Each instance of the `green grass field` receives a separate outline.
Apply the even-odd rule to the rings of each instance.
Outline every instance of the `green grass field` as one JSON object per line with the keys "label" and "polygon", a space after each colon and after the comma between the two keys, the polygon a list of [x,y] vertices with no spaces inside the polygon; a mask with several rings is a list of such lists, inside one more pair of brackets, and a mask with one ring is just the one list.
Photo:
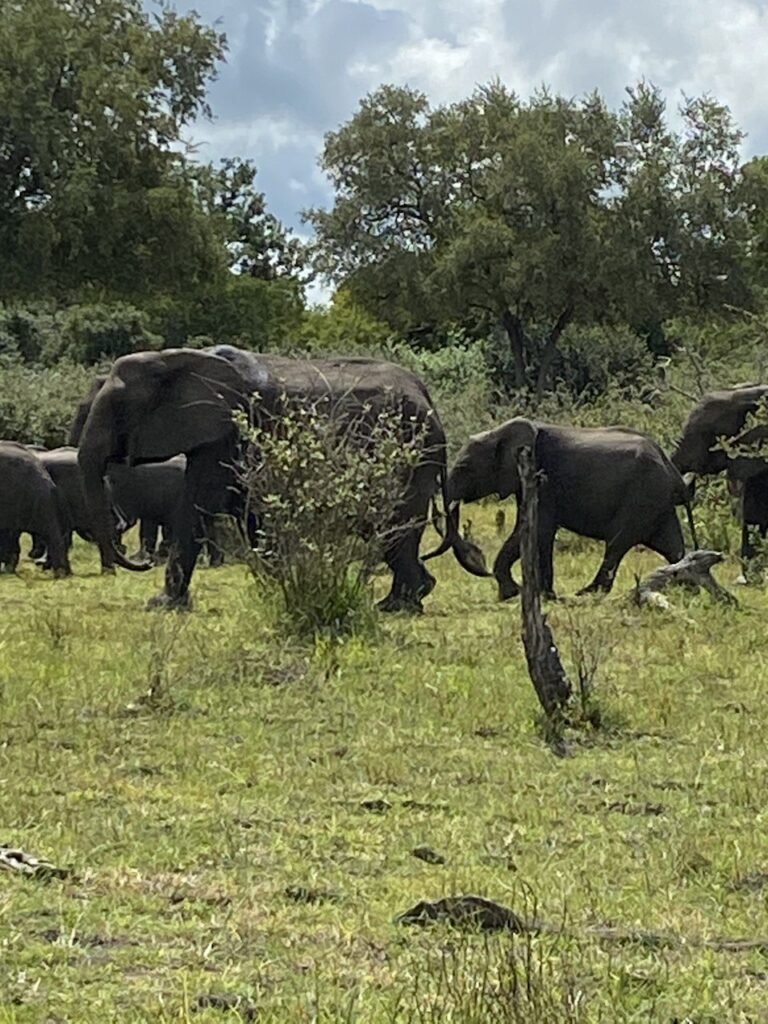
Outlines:
{"label": "green grass field", "polygon": [[[492,583],[467,576],[447,555],[437,566],[438,584],[421,619],[385,618],[380,638],[312,649],[280,642],[243,567],[199,571],[194,582],[195,612],[184,616],[143,612],[162,572],[100,578],[94,549],[79,546],[72,579],[53,583],[27,563],[18,578],[0,577],[0,844],[15,845],[72,870],[70,878],[43,882],[0,871],[0,1022],[321,1021],[675,1022],[768,1022],[768,952],[718,952],[695,944],[715,937],[768,938],[767,593],[740,587],[738,612],[715,605],[708,596],[674,595],[671,611],[633,608],[626,598],[634,574],[660,564],[650,553],[630,554],[608,599],[583,598],[552,605],[550,619],[569,668],[575,647],[603,651],[595,689],[605,725],[569,734],[570,757],[557,758],[542,740],[520,640],[519,604],[498,605]],[[466,935],[444,927],[408,928],[392,920],[416,901],[463,893],[481,894],[554,926],[540,937]],[[566,537],[555,556],[558,590],[570,596],[595,573],[598,548]],[[681,940],[670,947],[599,941],[589,929],[604,925],[672,933]],[[489,554],[495,546],[492,508],[472,510],[473,530]],[[440,854],[445,863],[426,863],[411,852],[424,845]],[[730,562],[717,575],[730,587],[739,569]]]}

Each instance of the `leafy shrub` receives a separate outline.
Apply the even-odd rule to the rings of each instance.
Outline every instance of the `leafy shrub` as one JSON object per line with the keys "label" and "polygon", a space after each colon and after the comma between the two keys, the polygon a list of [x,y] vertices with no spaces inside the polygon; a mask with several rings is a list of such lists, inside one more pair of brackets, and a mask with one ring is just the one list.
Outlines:
{"label": "leafy shrub", "polygon": [[0,438],[38,444],[51,448],[66,444],[69,427],[77,405],[88,391],[93,379],[93,370],[63,362],[52,368],[30,367],[6,358],[0,360]]}
{"label": "leafy shrub", "polygon": [[164,340],[149,329],[147,314],[133,306],[123,303],[72,306],[62,317],[62,333],[61,356],[86,365],[92,365],[104,359],[112,360],[129,353],[142,350],[162,348]]}
{"label": "leafy shrub", "polygon": [[392,523],[401,498],[404,479],[419,459],[419,431],[404,439],[401,413],[383,409],[370,424],[362,420],[354,424],[319,410],[310,403],[297,402],[281,417],[279,430],[240,424],[249,442],[244,472],[248,511],[258,525],[250,530],[254,541],[253,570],[257,577],[278,592],[284,618],[291,632],[313,636],[326,632],[335,635],[363,630],[373,622],[373,601],[369,578],[386,544],[393,541],[399,528]]}
{"label": "leafy shrub", "polygon": [[330,306],[313,308],[306,311],[296,340],[303,350],[316,355],[331,354],[357,354],[374,355],[387,349],[391,334],[391,328],[355,305],[346,293],[342,291],[336,294]]}
{"label": "leafy shrub", "polygon": [[48,311],[31,308],[18,307],[0,309],[0,356],[6,356],[28,363],[46,362],[51,352],[55,352],[59,344],[60,326],[55,315]]}

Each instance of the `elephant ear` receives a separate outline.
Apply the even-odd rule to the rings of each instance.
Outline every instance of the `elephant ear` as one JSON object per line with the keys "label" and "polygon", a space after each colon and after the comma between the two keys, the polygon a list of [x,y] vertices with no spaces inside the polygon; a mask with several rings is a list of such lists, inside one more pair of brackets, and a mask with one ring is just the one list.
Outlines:
{"label": "elephant ear", "polygon": [[150,354],[155,358],[144,360],[144,364],[115,365],[115,371],[126,384],[125,397],[130,428],[129,461],[167,458],[192,451],[199,446],[213,443],[226,437],[233,431],[233,414],[235,410],[248,408],[248,388],[239,373],[226,361],[218,357],[193,350],[179,349]]}
{"label": "elephant ear", "polygon": [[761,424],[741,434],[736,440],[737,445],[745,450],[754,449],[755,454],[736,455],[728,459],[728,476],[740,482],[766,471],[768,467],[768,457],[764,454],[768,449],[768,425]]}
{"label": "elephant ear", "polygon": [[535,449],[538,433],[538,427],[534,422],[522,417],[517,417],[496,428],[496,451],[495,458],[500,497],[504,498],[517,491],[519,477],[517,463],[519,450],[524,447]]}

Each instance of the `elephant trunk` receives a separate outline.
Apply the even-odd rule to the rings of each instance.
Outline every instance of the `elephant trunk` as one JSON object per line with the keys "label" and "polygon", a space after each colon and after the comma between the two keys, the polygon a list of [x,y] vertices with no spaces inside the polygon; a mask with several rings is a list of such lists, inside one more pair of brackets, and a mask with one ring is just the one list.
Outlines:
{"label": "elephant trunk", "polygon": [[108,488],[105,478],[107,463],[107,454],[86,444],[81,446],[78,455],[86,501],[95,539],[98,545],[101,557],[103,571],[113,571],[115,564],[130,571],[145,571],[153,567],[152,562],[135,562],[125,557],[117,547],[114,522]]}
{"label": "elephant trunk", "polygon": [[438,548],[422,557],[424,561],[440,556],[452,549],[455,557],[464,570],[474,575],[483,578],[491,575],[487,568],[483,553],[479,546],[467,538],[462,537],[460,533],[460,499],[456,492],[455,484],[447,472],[447,465],[442,465],[440,472],[440,481],[446,524],[445,533]]}

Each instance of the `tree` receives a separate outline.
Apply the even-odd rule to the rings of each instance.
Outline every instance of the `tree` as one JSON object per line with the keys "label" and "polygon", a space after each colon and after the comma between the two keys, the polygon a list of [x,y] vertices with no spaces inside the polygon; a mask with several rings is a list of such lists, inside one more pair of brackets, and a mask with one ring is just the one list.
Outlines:
{"label": "tree", "polygon": [[176,146],[186,123],[209,111],[204,92],[226,47],[224,36],[200,24],[195,14],[180,16],[166,7],[151,17],[138,0],[5,0],[0,28],[0,249],[5,257],[0,266],[0,297],[48,294],[68,295],[89,287],[124,293],[178,288],[181,281],[194,284],[224,267],[213,225],[198,203]]}
{"label": "tree", "polygon": [[332,209],[306,212],[317,233],[316,269],[346,287],[356,302],[410,336],[456,322],[471,330],[497,324],[508,340],[512,369],[508,383],[517,388],[532,386],[539,396],[549,384],[560,338],[570,322],[595,323],[615,320],[645,329],[684,307],[717,308],[737,295],[747,303],[743,281],[744,220],[737,201],[739,133],[725,108],[706,98],[684,102],[682,132],[675,134],[666,126],[664,100],[654,88],[641,82],[618,112],[611,112],[597,93],[575,101],[538,90],[526,103],[496,81],[454,105],[432,108],[422,92],[385,86],[365,98],[351,120],[327,137],[321,162],[337,192]]}

